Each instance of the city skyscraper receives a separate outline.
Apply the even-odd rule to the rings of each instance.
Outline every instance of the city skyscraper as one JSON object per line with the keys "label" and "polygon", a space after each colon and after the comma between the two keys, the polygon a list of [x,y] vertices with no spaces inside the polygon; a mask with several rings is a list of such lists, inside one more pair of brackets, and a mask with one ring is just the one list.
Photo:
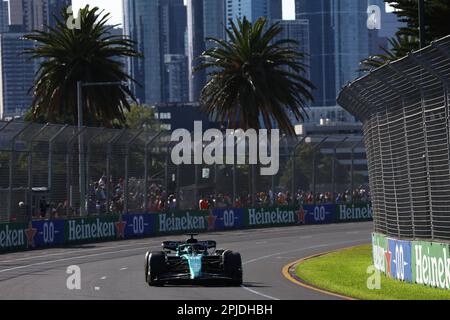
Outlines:
{"label": "city skyscraper", "polygon": [[[368,29],[367,24],[368,15],[367,13],[368,7],[371,3],[382,4],[381,0],[358,1],[350,0],[296,0],[296,19],[308,19],[310,24],[310,30],[314,30],[316,36],[310,37],[311,55],[311,79],[317,88],[314,92],[315,100],[312,106],[336,106],[336,95],[344,85],[362,74],[359,70],[359,62],[370,55],[380,44],[386,42],[387,38],[393,36],[397,27],[387,28],[381,32]],[[391,16],[384,16],[385,21],[393,20],[392,13]],[[379,33],[384,35],[384,42],[379,38]]]}
{"label": "city skyscraper", "polygon": [[269,0],[270,4],[269,9],[270,10],[269,13],[271,19],[274,20],[281,20],[283,19],[282,8],[282,0]]}
{"label": "city skyscraper", "polygon": [[0,0],[0,32],[6,32],[8,31],[9,21],[9,14],[8,1]]}
{"label": "city skyscraper", "polygon": [[33,47],[34,43],[23,39],[24,33],[7,32],[0,34],[0,119],[8,117],[20,116],[30,109],[32,100],[32,96],[28,93],[33,84],[36,67],[34,60],[29,60],[28,56],[20,54],[25,50]]}
{"label": "city skyscraper", "polygon": [[[204,38],[211,37],[222,39],[226,38],[225,37],[225,30],[226,22],[225,18],[226,0],[217,0],[213,1],[204,1],[203,16],[204,34]],[[206,41],[206,48],[212,47],[212,43]]]}
{"label": "city skyscraper", "polygon": [[136,49],[145,55],[143,59],[133,58],[128,59],[128,70],[132,77],[137,80],[139,84],[132,84],[132,89],[135,95],[141,103],[150,104],[164,102],[168,99],[169,89],[167,88],[169,79],[165,65],[165,55],[185,55],[185,50],[184,46],[186,26],[186,8],[182,0],[161,0],[157,1],[139,0],[123,0],[124,12],[124,33],[136,42]]}
{"label": "city skyscraper", "polygon": [[310,60],[311,80],[315,85],[317,89],[313,92],[315,99],[313,105],[321,106],[334,105],[337,91],[335,83],[335,63],[334,59],[335,45],[334,41],[335,35],[332,23],[333,14],[332,9],[332,4],[333,0],[296,0],[296,19],[308,19],[310,30],[314,30],[315,36],[310,38]]}
{"label": "city skyscraper", "polygon": [[56,22],[53,16],[61,17],[61,9],[72,4],[72,0],[9,0],[10,24],[13,25],[22,25],[26,31],[40,30],[44,29],[44,25],[55,26]]}
{"label": "city skyscraper", "polygon": [[162,87],[160,38],[159,11],[158,1],[138,0],[124,0],[124,33],[136,42],[136,49],[144,55],[144,58],[133,58],[129,59],[128,67],[130,74],[139,84],[131,83],[132,90],[138,100],[142,103],[153,103],[160,102],[162,98]]}
{"label": "city skyscraper", "polygon": [[[304,19],[299,19],[295,20],[272,20],[272,23],[279,23],[282,28],[282,32],[277,35],[272,41],[275,42],[284,39],[291,39],[297,41],[298,45],[295,49],[300,52],[305,54],[303,62],[308,66],[310,65],[310,36],[309,21]],[[309,79],[310,77],[310,71],[307,67],[306,73],[301,75]]]}
{"label": "city skyscraper", "polygon": [[165,87],[166,91],[165,96],[166,94],[165,102],[171,103],[175,103],[186,102],[189,98],[188,86],[187,61],[187,57],[183,54],[165,54],[164,58],[166,86]]}
{"label": "city skyscraper", "polygon": [[204,4],[203,0],[187,0],[187,40],[188,63],[189,85],[189,99],[192,103],[198,101],[203,87],[206,81],[206,74],[204,70],[194,72],[193,70],[199,63],[197,59],[205,49],[204,32]]}
{"label": "city skyscraper", "polygon": [[282,0],[227,0],[226,5],[226,10],[227,26],[230,27],[229,23],[229,19],[235,20],[237,18],[241,19],[245,16],[250,22],[253,22],[260,17],[266,17],[271,20],[278,19],[282,19]]}

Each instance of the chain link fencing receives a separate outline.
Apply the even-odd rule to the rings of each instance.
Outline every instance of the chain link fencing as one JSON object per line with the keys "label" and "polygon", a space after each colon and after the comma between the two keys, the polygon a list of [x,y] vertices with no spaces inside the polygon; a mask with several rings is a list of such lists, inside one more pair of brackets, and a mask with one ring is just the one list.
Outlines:
{"label": "chain link fencing", "polygon": [[[16,121],[0,122],[0,222],[106,214],[152,212],[171,210],[202,209],[213,207],[234,207],[302,204],[368,202],[370,198],[364,143],[361,136],[330,136],[280,137],[279,171],[274,177],[261,175],[261,165],[191,164],[173,165],[171,154],[176,142],[171,142],[171,133],[150,128],[141,130],[76,127],[65,125],[27,123]],[[248,149],[242,150],[248,155]]]}
{"label": "chain link fencing", "polygon": [[450,109],[449,105],[450,67],[450,35],[413,54],[376,70],[344,88],[338,99],[339,104],[357,116],[364,124],[365,143],[367,150],[374,213],[375,231],[395,238],[415,239],[450,240]]}

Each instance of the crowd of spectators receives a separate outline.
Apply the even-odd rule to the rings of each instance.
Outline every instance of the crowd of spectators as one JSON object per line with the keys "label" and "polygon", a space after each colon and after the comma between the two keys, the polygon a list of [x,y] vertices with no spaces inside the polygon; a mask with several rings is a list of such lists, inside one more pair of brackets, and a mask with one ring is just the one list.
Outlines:
{"label": "crowd of spectators", "polygon": [[[185,209],[207,210],[215,208],[242,208],[254,206],[251,194],[240,194],[234,200],[232,195],[221,193],[216,194],[212,192],[208,194],[201,194],[198,203],[192,201],[190,207],[186,207],[182,191],[177,194],[167,192],[162,184],[156,183],[148,183],[148,193],[145,192],[145,184],[143,180],[131,178],[128,184],[128,209],[133,212],[158,212]],[[293,196],[290,191],[273,192],[272,190],[255,193],[255,207],[280,206],[314,204],[339,204],[365,202],[370,202],[370,192],[362,186],[355,190],[338,193],[334,197],[332,192],[320,192],[315,194],[310,191],[298,190]],[[123,213],[125,208],[125,187],[124,178],[120,178],[116,181],[109,180],[110,196],[108,201],[108,180],[106,176],[102,176],[98,181],[94,181],[89,184],[87,202],[88,215],[98,215],[108,213],[116,214]],[[36,218],[56,218],[66,216],[77,216],[80,212],[80,206],[78,202],[72,207],[68,207],[67,201],[56,204],[42,199]],[[183,208],[178,207],[182,203],[184,204]],[[144,200],[147,193],[147,201]],[[145,203],[148,204],[145,210]]]}

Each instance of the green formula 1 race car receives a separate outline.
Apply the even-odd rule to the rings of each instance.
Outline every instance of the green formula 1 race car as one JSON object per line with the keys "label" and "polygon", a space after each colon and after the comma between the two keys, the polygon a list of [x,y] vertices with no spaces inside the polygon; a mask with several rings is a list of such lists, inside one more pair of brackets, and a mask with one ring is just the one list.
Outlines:
{"label": "green formula 1 race car", "polygon": [[206,284],[221,283],[234,286],[241,286],[243,281],[242,262],[240,254],[229,250],[216,250],[216,241],[199,241],[194,237],[198,234],[189,234],[190,238],[186,242],[174,241],[166,241],[162,243],[163,251],[147,252],[145,258],[145,280],[151,286],[161,286],[165,284]]}

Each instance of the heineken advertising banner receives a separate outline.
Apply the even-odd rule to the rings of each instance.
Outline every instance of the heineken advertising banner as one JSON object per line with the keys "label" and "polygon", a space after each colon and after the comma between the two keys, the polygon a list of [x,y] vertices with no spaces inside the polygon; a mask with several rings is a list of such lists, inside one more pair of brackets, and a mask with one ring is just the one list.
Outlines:
{"label": "heineken advertising banner", "polygon": [[302,224],[327,224],[335,222],[335,215],[336,217],[335,211],[336,207],[333,205],[305,205],[299,210],[302,211],[299,220]]}
{"label": "heineken advertising banner", "polygon": [[155,220],[154,224],[155,226],[155,234],[160,235],[193,232],[197,232],[214,231],[216,218],[207,211],[178,211],[180,212],[164,213],[158,213],[152,214]]}
{"label": "heineken advertising banner", "polygon": [[65,222],[65,237],[66,243],[89,242],[112,240],[124,238],[125,222],[123,221],[121,216],[115,215],[109,216],[80,218],[67,220]]}
{"label": "heineken advertising banner", "polygon": [[415,283],[443,289],[450,289],[450,263],[449,246],[446,244],[412,241],[412,268],[413,280]]}
{"label": "heineken advertising banner", "polygon": [[392,239],[380,234],[374,233],[372,236],[374,265],[376,269],[394,279],[428,286],[443,289],[450,290],[450,249],[448,244],[436,243],[421,241],[405,241]]}
{"label": "heineken advertising banner", "polygon": [[240,208],[233,208],[229,209],[213,209],[213,215],[215,218],[215,230],[241,229],[244,227],[244,209]]}
{"label": "heineken advertising banner", "polygon": [[340,222],[365,221],[369,221],[373,219],[373,211],[371,203],[365,203],[363,204],[345,204],[337,205],[336,208],[337,221]]}
{"label": "heineken advertising banner", "polygon": [[34,246],[33,242],[36,231],[31,225],[22,223],[11,223],[9,224],[0,224],[0,252],[5,251],[11,251],[24,250],[28,248],[32,248]]}
{"label": "heineken advertising banner", "polygon": [[372,236],[373,261],[374,263],[375,269],[386,274],[387,274],[387,270],[386,253],[388,250],[388,242],[387,238],[383,235],[377,233],[373,233]]}
{"label": "heineken advertising banner", "polygon": [[65,243],[65,232],[64,234],[65,226],[65,220],[40,220],[38,221],[33,221],[32,225],[35,230],[34,237],[33,247],[37,248],[44,247],[48,247],[62,245]]}
{"label": "heineken advertising banner", "polygon": [[13,251],[47,247],[76,243],[83,243],[154,236],[159,235],[196,232],[279,226],[286,226],[300,224],[314,224],[331,223],[339,221],[353,221],[370,219],[372,215],[371,205],[357,205],[353,206],[341,205],[306,205],[302,207],[291,207],[251,208],[247,209],[237,208],[216,209],[208,211],[182,211],[161,213],[112,215],[108,216],[76,218],[65,220],[37,220],[30,223],[21,223],[0,224],[0,251]]}
{"label": "heineken advertising banner", "polygon": [[244,222],[244,227],[252,228],[261,227],[270,227],[275,226],[294,225],[300,223],[303,216],[302,210],[292,207],[273,207],[271,208],[254,208],[246,209],[246,212]]}

